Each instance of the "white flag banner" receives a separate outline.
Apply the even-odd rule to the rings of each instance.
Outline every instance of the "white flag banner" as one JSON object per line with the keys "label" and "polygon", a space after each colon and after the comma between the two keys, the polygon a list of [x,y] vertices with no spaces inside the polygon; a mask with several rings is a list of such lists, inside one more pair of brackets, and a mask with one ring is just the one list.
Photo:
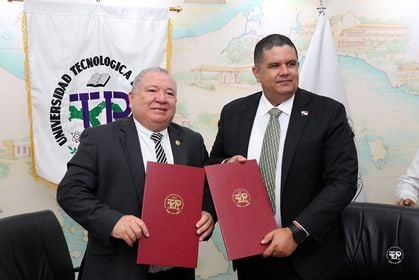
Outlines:
{"label": "white flag banner", "polygon": [[[305,57],[300,73],[300,87],[318,94],[330,97],[342,103],[345,107],[349,122],[352,125],[351,113],[346,96],[344,85],[337,54],[334,44],[333,36],[328,18],[324,13],[319,16],[317,25]],[[362,179],[359,174],[358,181],[358,192],[355,198],[356,201],[365,201],[366,199],[363,187]]]}
{"label": "white flag banner", "polygon": [[334,44],[334,42],[329,20],[325,14],[321,14],[319,19],[308,49],[300,73],[300,84],[301,88],[326,96],[328,96],[342,103],[345,107],[348,116],[350,116],[350,110],[348,105],[336,50]]}
{"label": "white flag banner", "polygon": [[24,6],[25,18],[24,26],[25,32],[26,76],[27,88],[31,118],[31,131],[34,171],[35,175],[55,184],[59,183],[66,170],[66,164],[77,150],[80,134],[85,128],[107,123],[129,116],[131,112],[128,101],[128,94],[136,74],[146,67],[156,66],[167,68],[170,60],[168,46],[170,46],[169,34],[168,1],[159,1],[160,7],[139,6],[134,3],[115,4],[98,2],[25,0]]}

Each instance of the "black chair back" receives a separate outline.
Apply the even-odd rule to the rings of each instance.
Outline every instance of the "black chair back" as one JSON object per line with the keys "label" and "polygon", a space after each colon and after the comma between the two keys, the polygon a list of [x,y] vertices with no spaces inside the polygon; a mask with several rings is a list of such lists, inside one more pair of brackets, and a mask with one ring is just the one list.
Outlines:
{"label": "black chair back", "polygon": [[50,210],[44,210],[38,212],[28,213],[7,217],[0,219],[0,279],[5,280],[75,280],[75,272],[64,235],[61,227],[54,213]]}
{"label": "black chair back", "polygon": [[368,279],[373,280],[396,279],[400,280],[407,279],[417,279],[419,276],[419,209],[415,208],[409,208],[383,204],[373,203],[364,203],[352,202],[343,213],[343,222],[347,245],[346,254],[346,267],[339,279]]}

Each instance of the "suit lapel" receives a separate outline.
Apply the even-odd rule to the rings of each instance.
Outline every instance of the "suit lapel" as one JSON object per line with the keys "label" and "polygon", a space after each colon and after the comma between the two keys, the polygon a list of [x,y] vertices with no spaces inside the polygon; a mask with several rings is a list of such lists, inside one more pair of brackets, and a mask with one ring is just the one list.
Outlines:
{"label": "suit lapel", "polygon": [[238,129],[238,135],[234,137],[241,140],[236,142],[238,146],[239,153],[247,157],[249,141],[256,113],[262,93],[259,92],[250,96],[245,99],[246,101],[238,114],[240,119],[238,125],[240,129]]}
{"label": "suit lapel", "polygon": [[136,128],[132,116],[131,117],[121,122],[120,136],[120,140],[124,151],[125,156],[127,159],[132,178],[139,194],[139,197],[141,200],[143,191],[145,178],[145,170],[142,157],[141,148]]}
{"label": "suit lapel", "polygon": [[307,115],[306,112],[309,113],[308,109],[308,105],[312,98],[308,95],[302,90],[298,89],[296,93],[290,118],[284,147],[282,167],[281,192],[284,190],[284,186],[289,172],[294,155],[300,139],[310,115]]}
{"label": "suit lapel", "polygon": [[168,132],[170,140],[171,147],[173,155],[174,163],[177,164],[187,164],[186,151],[186,147],[184,143],[181,131],[176,127],[171,124],[170,124],[168,128]]}

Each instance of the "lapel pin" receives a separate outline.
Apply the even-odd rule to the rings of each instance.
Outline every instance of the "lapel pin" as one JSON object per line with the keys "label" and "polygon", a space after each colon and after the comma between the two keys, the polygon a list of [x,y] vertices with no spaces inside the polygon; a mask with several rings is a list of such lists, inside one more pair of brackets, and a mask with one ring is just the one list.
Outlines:
{"label": "lapel pin", "polygon": [[178,140],[176,140],[175,143],[178,147],[179,146],[181,142]]}
{"label": "lapel pin", "polygon": [[301,111],[301,115],[304,116],[308,116],[308,113],[310,112],[306,111]]}

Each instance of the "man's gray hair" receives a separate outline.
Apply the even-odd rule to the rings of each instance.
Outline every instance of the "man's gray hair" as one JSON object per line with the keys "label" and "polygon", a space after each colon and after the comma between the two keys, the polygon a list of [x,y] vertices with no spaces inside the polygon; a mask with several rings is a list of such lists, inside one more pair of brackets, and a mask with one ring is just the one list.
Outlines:
{"label": "man's gray hair", "polygon": [[163,73],[167,75],[167,76],[171,78],[174,84],[176,92],[177,92],[177,86],[176,82],[174,78],[170,73],[170,72],[163,68],[159,67],[148,67],[150,68],[143,69],[135,78],[132,85],[132,93],[135,93],[137,89],[141,83],[145,74],[149,73],[150,72],[154,72]]}

